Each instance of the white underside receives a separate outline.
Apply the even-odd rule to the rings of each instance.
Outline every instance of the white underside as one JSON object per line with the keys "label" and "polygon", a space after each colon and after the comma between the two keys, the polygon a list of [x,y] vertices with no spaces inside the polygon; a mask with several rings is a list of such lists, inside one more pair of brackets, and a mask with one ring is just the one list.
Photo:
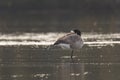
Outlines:
{"label": "white underside", "polygon": [[64,49],[70,49],[70,44],[64,44],[62,43],[57,45]]}

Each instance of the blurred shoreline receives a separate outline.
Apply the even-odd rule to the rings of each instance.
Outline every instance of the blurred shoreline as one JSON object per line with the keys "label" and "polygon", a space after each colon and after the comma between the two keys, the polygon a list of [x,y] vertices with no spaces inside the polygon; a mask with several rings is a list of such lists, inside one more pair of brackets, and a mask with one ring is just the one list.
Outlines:
{"label": "blurred shoreline", "polygon": [[71,30],[72,29],[79,29],[83,32],[91,32],[108,33],[116,33],[120,32],[120,16],[118,15],[112,15],[114,14],[106,15],[100,15],[100,16],[92,14],[93,15],[91,15],[87,13],[83,13],[85,14],[78,12],[70,11],[64,12],[60,11],[56,12],[47,11],[39,12],[32,11],[30,12],[11,13],[13,14],[9,13],[1,15],[0,13],[0,32],[3,33],[21,32],[67,32]]}
{"label": "blurred shoreline", "polygon": [[98,1],[94,0],[70,0],[62,1],[64,0],[50,0],[52,1],[46,0],[11,0],[7,1],[7,0],[2,1],[4,0],[0,1],[0,32],[3,33],[23,32],[66,32],[71,31],[69,30],[77,28],[79,29],[83,32],[91,32],[110,33],[116,33],[120,32],[120,1],[118,0],[102,0]]}

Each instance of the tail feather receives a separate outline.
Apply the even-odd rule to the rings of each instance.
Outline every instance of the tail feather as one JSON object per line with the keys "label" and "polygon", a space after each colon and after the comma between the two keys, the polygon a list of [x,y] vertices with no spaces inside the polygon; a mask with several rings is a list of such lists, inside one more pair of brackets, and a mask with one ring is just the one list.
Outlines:
{"label": "tail feather", "polygon": [[58,45],[60,43],[56,42],[52,45]]}
{"label": "tail feather", "polygon": [[69,44],[69,43],[63,40],[59,40],[57,41],[52,45],[57,45],[61,43]]}

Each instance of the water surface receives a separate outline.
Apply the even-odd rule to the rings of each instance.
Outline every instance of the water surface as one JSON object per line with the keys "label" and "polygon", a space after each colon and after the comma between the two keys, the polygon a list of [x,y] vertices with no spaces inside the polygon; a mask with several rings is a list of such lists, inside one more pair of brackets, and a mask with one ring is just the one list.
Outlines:
{"label": "water surface", "polygon": [[120,33],[103,34],[93,33],[83,33],[82,37],[84,41],[84,45],[82,49],[74,52],[74,57],[72,60],[70,57],[71,50],[63,50],[59,48],[53,47],[49,49],[47,49],[48,46],[53,44],[59,37],[67,33],[54,33],[50,32],[52,33],[22,33],[14,34],[16,33],[10,34],[0,34],[0,79],[3,80],[11,80],[9,79],[16,80],[44,80],[119,80],[120,78],[119,73],[120,75],[120,52]]}

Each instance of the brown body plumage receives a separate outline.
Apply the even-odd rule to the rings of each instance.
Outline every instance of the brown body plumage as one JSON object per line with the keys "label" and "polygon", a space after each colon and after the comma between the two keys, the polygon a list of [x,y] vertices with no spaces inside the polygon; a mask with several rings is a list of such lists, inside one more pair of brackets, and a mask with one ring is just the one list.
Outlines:
{"label": "brown body plumage", "polygon": [[74,30],[70,33],[69,33],[62,37],[57,40],[54,44],[54,45],[62,47],[64,49],[72,49],[71,57],[72,59],[73,50],[82,48],[83,44],[83,41],[81,37],[81,32],[78,30]]}

